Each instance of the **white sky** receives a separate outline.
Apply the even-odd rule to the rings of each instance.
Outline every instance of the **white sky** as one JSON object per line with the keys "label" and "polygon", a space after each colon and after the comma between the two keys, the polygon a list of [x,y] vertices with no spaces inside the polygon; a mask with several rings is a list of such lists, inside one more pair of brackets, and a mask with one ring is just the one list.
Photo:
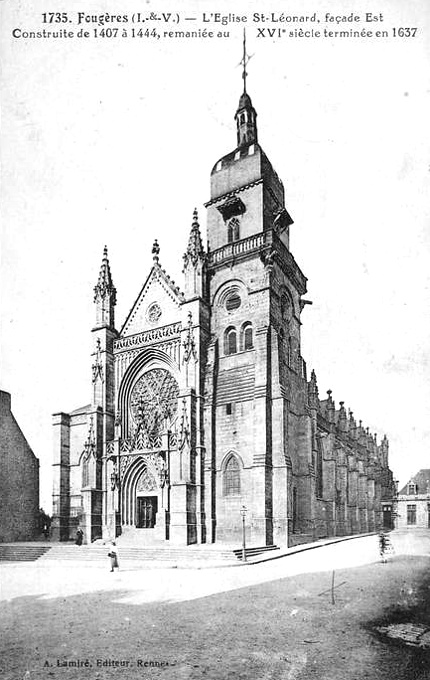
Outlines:
{"label": "white sky", "polygon": [[[1,2],[3,83],[2,146],[2,345],[1,388],[12,393],[12,410],[41,464],[41,505],[50,510],[51,413],[87,404],[91,398],[91,330],[94,319],[92,298],[105,242],[118,295],[117,325],[119,329],[152,264],[151,245],[156,236],[161,246],[161,263],[182,287],[182,259],[195,205],[205,228],[204,202],[209,198],[209,173],[216,160],[236,146],[234,115],[241,90],[240,68],[242,25],[208,28],[230,32],[230,39],[12,40],[11,29],[41,30],[40,15],[53,9],[46,2]],[[337,404],[341,399],[370,430],[389,437],[391,467],[402,484],[421,467],[430,467],[430,321],[429,141],[430,5],[424,0],[374,1],[371,11],[384,14],[383,28],[418,26],[415,39],[258,39],[256,23],[248,23],[249,69],[248,89],[258,114],[259,141],[286,186],[286,205],[295,222],[291,229],[291,251],[308,279],[308,296],[314,303],[303,312],[302,352],[309,369],[316,369],[321,398],[330,387]],[[155,2],[92,0],[85,4],[85,12],[130,13],[157,9]],[[230,12],[232,5],[225,0],[214,3],[180,2],[181,15],[201,16],[202,11]],[[273,0],[269,11],[308,14],[320,9],[320,3]],[[326,3],[333,15],[369,12],[367,1]],[[235,2],[235,14],[263,11],[263,3]],[[205,27],[200,20],[179,29]]]}

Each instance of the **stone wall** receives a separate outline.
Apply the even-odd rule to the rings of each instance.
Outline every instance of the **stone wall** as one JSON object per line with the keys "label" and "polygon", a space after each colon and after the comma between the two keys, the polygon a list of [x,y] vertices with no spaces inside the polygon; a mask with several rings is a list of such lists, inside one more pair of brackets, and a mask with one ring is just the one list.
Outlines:
{"label": "stone wall", "polygon": [[0,486],[0,542],[32,540],[38,536],[39,528],[38,524],[39,506],[39,461],[35,456],[11,411],[11,397],[9,393],[0,391],[0,463],[1,467]]}

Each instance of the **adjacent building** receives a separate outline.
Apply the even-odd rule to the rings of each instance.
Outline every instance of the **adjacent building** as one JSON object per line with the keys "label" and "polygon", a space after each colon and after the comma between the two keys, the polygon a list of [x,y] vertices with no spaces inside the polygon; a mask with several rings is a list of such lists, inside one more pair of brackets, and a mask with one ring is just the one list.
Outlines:
{"label": "adjacent building", "polygon": [[409,481],[405,486],[400,489],[397,498],[397,515],[396,528],[402,529],[407,528],[430,528],[430,469],[422,469],[414,476]]}
{"label": "adjacent building", "polygon": [[0,542],[24,541],[36,538],[39,533],[39,463],[20,428],[11,410],[11,395],[4,391],[0,391]]}
{"label": "adjacent building", "polygon": [[257,115],[245,84],[235,115],[237,138],[233,150],[216,160],[210,176],[210,196],[207,205],[207,240],[204,246],[198,214],[194,211],[183,260],[183,285],[181,290],[162,267],[158,242],[154,241],[152,267],[126,319],[117,327],[115,316],[116,293],[106,247],[94,293],[93,347],[90,403],[70,413],[54,414],[54,538],[71,539],[80,525],[87,541],[121,534],[136,542],[213,543],[237,544],[241,539],[243,514],[249,543],[286,545],[319,537],[373,531],[382,527],[382,498],[392,498],[392,475],[388,465],[388,439],[379,441],[341,402],[336,406],[331,391],[321,400],[314,370],[309,372],[301,353],[302,310],[306,304],[307,279],[292,254],[290,243],[291,216],[287,206],[283,184],[259,142]]}

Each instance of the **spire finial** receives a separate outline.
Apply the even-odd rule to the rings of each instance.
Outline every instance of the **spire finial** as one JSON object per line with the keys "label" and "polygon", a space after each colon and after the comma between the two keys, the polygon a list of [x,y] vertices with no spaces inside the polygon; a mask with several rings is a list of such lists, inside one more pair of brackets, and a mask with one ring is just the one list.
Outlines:
{"label": "spire finial", "polygon": [[244,27],[243,32],[243,55],[241,61],[239,62],[242,66],[242,76],[244,87],[243,91],[246,95],[246,81],[247,75],[246,67],[253,55],[248,55],[246,51],[246,30]]}
{"label": "spire finial", "polygon": [[152,252],[154,262],[158,264],[159,260],[160,247],[156,238],[153,243]]}

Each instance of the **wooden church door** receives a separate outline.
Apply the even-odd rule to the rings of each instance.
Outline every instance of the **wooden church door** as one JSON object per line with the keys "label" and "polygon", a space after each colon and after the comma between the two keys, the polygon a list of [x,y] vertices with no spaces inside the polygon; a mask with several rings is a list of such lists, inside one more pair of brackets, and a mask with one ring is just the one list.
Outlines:
{"label": "wooden church door", "polygon": [[157,497],[150,496],[152,497],[137,497],[137,519],[136,526],[139,528],[152,528],[155,526],[157,509]]}

